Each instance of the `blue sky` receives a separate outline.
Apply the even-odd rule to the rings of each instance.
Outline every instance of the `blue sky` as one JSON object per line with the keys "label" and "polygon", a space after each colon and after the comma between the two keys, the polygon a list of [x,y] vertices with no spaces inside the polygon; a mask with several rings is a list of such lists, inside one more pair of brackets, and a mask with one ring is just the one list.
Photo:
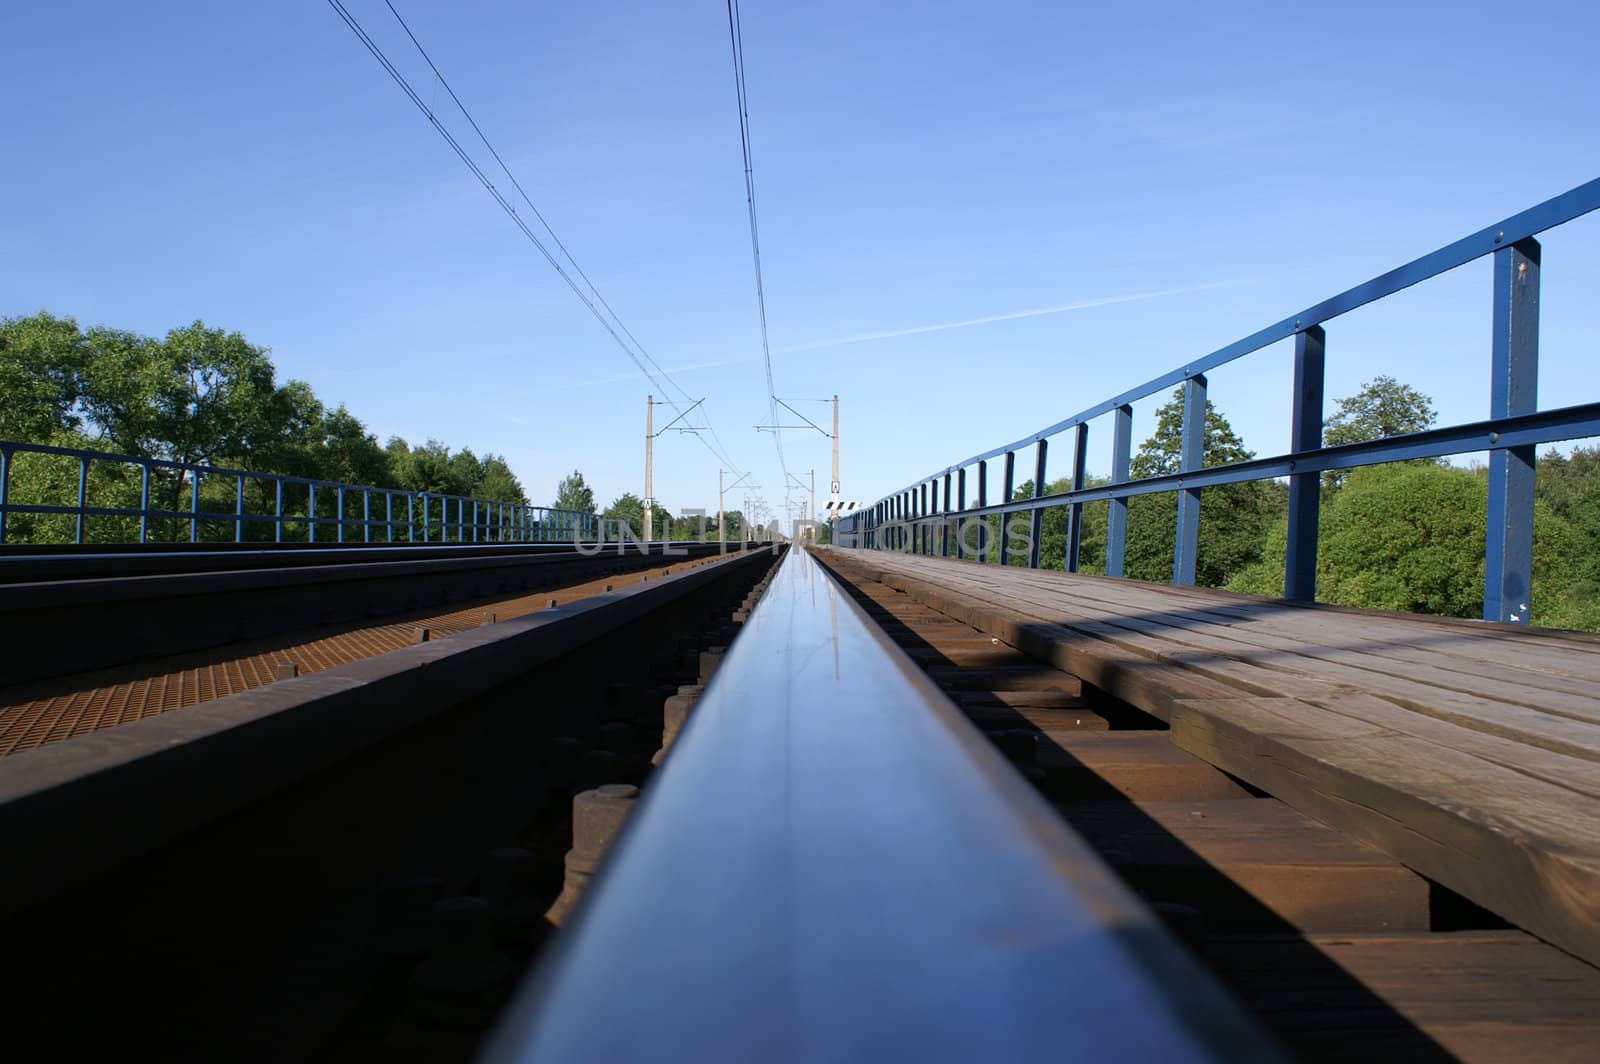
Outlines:
{"label": "blue sky", "polygon": [[[1413,257],[1600,174],[1592,48],[1600,21],[1593,4],[1347,4],[1295,12],[1280,5],[746,2],[744,35],[774,373],[782,397],[841,396],[844,495],[865,502],[949,463],[1042,427]],[[351,408],[377,433],[505,453],[535,501],[548,501],[561,474],[579,467],[603,499],[642,489],[646,383],[322,0],[263,4],[57,2],[0,9],[5,161],[0,167],[0,315],[50,311],[154,334],[199,317],[270,347],[280,372]],[[704,405],[730,455],[780,511],[784,493],[767,421],[725,12],[722,2],[563,4],[394,1],[588,275],[657,362]],[[1447,422],[1487,414],[1489,267],[1486,260],[1329,324],[1329,403],[1383,371],[1429,392]],[[1590,216],[1545,239],[1540,400],[1547,407],[1597,398],[1592,312],[1600,285],[1600,220]],[[1287,449],[1288,344],[1282,344],[1211,375],[1211,397],[1259,453]],[[675,508],[714,505],[718,460],[689,435],[658,440],[655,493]],[[468,131],[380,0],[345,2],[458,135]],[[790,471],[827,481],[828,440],[799,432],[786,437]],[[1091,467],[1105,469],[1109,427],[1091,431]],[[1136,439],[1151,427],[1149,402],[1136,408]]]}

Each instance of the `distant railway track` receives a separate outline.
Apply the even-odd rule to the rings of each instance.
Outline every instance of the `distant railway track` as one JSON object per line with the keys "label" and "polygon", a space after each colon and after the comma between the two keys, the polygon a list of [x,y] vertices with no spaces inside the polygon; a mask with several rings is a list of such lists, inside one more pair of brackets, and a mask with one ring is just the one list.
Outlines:
{"label": "distant railway track", "polygon": [[703,558],[719,552],[718,544],[653,544],[646,551],[618,546],[481,545],[339,548],[329,550],[172,552],[0,559],[0,640],[10,652],[0,684],[9,685],[284,634],[350,624],[450,603],[553,588],[681,559]]}
{"label": "distant railway track", "polygon": [[[241,545],[232,543],[172,544],[125,544],[42,546],[7,544],[0,556],[0,584],[77,580],[129,576],[154,576],[371,563],[500,557],[557,557],[574,554],[579,545],[592,552],[598,543],[409,543],[407,544],[350,544],[294,543]],[[617,544],[611,543],[600,554],[616,556]]]}

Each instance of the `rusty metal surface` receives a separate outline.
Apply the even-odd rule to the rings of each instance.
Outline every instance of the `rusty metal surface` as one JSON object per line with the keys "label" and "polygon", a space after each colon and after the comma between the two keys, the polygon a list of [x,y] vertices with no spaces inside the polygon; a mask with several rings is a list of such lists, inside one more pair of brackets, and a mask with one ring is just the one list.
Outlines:
{"label": "rusty metal surface", "polygon": [[416,643],[418,628],[428,628],[430,639],[440,639],[483,626],[487,610],[500,622],[545,609],[553,599],[560,605],[615,587],[631,586],[665,569],[680,571],[715,560],[715,556],[577,583],[561,589],[511,597],[482,598],[458,609],[416,611],[383,623],[268,638],[106,670],[0,688],[0,757],[231,695],[278,681],[278,667],[293,662],[302,676],[380,655]]}

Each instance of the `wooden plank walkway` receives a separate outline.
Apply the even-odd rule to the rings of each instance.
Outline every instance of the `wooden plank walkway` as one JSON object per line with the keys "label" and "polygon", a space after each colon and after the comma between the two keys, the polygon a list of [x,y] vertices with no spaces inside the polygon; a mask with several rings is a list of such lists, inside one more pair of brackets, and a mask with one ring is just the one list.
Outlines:
{"label": "wooden plank walkway", "polygon": [[1369,842],[1398,860],[1584,959],[1600,964],[1600,640],[1590,635],[1375,612],[1303,607],[1216,591],[880,552],[826,550],[822,560],[847,574],[877,580],[1166,720],[1177,746],[1271,793],[1308,816]]}

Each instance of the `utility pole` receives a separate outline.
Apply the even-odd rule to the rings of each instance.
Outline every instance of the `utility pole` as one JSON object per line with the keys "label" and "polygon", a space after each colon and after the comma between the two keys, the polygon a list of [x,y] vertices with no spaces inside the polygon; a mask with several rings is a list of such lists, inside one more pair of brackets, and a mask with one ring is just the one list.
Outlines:
{"label": "utility pole", "polygon": [[653,395],[647,395],[647,419],[646,444],[644,516],[644,542],[648,544],[652,540],[653,520],[653,443],[655,436],[653,429]]}
{"label": "utility pole", "polygon": [[[725,546],[726,540],[724,530],[724,471],[719,469],[718,521],[719,543]],[[750,473],[746,472],[730,485],[726,486],[730,488],[737,487],[749,478]],[[745,535],[745,522],[741,520],[741,538]]]}
{"label": "utility pole", "polygon": [[[832,468],[830,528],[836,531],[837,514],[840,502],[838,432],[839,428],[839,400],[836,392],[831,399],[833,410],[833,430],[830,434],[782,398],[774,397],[776,403],[801,420],[804,425],[755,425],[758,431],[780,432],[785,430],[810,428],[831,439],[832,443]],[[811,520],[815,521],[814,470],[810,512]],[[795,402],[829,400],[800,400]],[[785,490],[786,496],[789,488],[786,483]]]}
{"label": "utility pole", "polygon": [[[658,432],[653,429],[653,395],[647,395],[646,459],[645,464],[645,496],[643,500],[644,518],[643,522],[644,542],[649,543],[653,538],[653,511],[654,507],[653,486],[653,442],[655,438],[673,428],[705,400],[697,400],[691,404]],[[680,428],[679,432],[696,431],[692,428]],[[675,405],[669,401],[663,405]]]}
{"label": "utility pole", "polygon": [[810,485],[810,509],[809,514],[811,525],[809,530],[810,534],[810,541],[815,545],[815,477],[814,470],[809,471]]}
{"label": "utility pole", "polygon": [[830,543],[836,543],[837,520],[840,502],[839,441],[839,419],[838,396],[836,392],[833,397],[832,469],[830,520]]}

